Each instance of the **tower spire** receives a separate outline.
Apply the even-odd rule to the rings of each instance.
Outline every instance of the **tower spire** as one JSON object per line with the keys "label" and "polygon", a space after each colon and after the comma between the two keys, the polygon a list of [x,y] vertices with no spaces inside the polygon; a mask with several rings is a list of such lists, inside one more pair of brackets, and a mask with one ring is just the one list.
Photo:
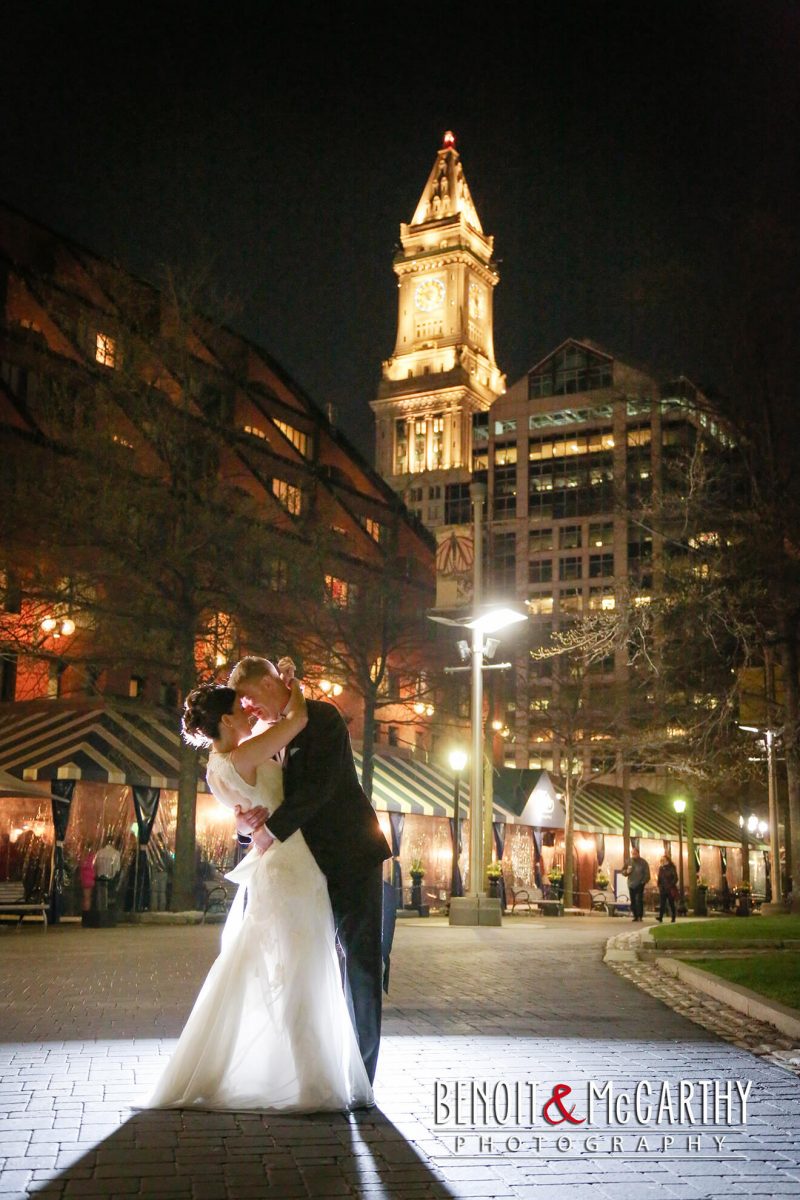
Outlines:
{"label": "tower spire", "polygon": [[442,146],[439,150],[421,197],[411,221],[411,227],[463,214],[467,224],[479,234],[484,233],[469,190],[456,146],[456,135],[449,130],[444,133]]}

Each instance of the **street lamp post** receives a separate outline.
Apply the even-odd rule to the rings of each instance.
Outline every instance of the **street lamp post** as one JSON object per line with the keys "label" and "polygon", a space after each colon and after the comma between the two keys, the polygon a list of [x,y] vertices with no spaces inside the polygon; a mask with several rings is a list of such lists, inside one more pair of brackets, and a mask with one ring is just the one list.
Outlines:
{"label": "street lamp post", "polygon": [[[430,620],[472,632],[471,648],[466,650],[471,656],[471,744],[472,750],[470,768],[470,831],[469,886],[467,894],[455,903],[451,900],[450,919],[452,924],[469,925],[501,925],[501,913],[499,900],[487,897],[483,889],[483,685],[482,675],[484,668],[483,655],[491,656],[494,648],[488,643],[497,641],[487,636],[515,623],[527,620],[527,616],[506,607],[495,606],[477,615],[459,620],[432,614]],[[450,668],[451,672],[462,668]]]}
{"label": "street lamp post", "polygon": [[451,877],[451,902],[456,895],[458,883],[458,855],[460,843],[460,779],[467,760],[467,754],[462,749],[455,749],[450,752],[449,760],[454,776],[453,806],[454,810],[453,855]]}
{"label": "street lamp post", "polygon": [[[775,911],[782,911],[782,889],[780,863],[780,842],[775,743],[780,734],[780,730],[770,727],[764,728],[748,725],[739,725],[741,730],[763,736],[765,742],[767,758],[768,806],[769,819],[768,828],[770,851],[770,877],[771,903],[776,905]],[[764,905],[761,912],[770,912],[769,905]]]}
{"label": "street lamp post", "polygon": [[768,773],[768,801],[770,852],[770,870],[771,902],[777,906],[781,905],[782,898],[779,843],[777,785],[775,770],[775,731],[770,727],[766,732],[767,763]]}
{"label": "street lamp post", "polygon": [[678,818],[679,854],[679,900],[678,911],[679,915],[683,916],[687,915],[687,909],[685,901],[684,886],[683,855],[683,817],[686,807],[686,800],[681,798],[673,800],[673,806]]}

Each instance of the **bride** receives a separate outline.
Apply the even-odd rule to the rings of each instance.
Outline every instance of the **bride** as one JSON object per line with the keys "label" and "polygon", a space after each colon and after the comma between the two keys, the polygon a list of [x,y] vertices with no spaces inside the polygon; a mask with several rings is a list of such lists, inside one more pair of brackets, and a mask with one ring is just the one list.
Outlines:
{"label": "bride", "polygon": [[[326,880],[299,830],[282,842],[274,840],[263,825],[255,834],[251,851],[227,877],[240,885],[223,931],[221,952],[207,976],[172,1057],[147,1102],[147,1107],[164,1107],[295,1112],[342,1110],[374,1103],[343,993]],[[195,745],[211,745],[206,779],[215,797],[231,809],[245,811],[259,804],[273,813],[282,800],[282,766],[274,758],[307,724],[306,704],[296,682],[283,719],[262,733],[252,736],[248,717],[233,689],[215,684],[196,688],[186,699],[183,718],[184,736]]]}

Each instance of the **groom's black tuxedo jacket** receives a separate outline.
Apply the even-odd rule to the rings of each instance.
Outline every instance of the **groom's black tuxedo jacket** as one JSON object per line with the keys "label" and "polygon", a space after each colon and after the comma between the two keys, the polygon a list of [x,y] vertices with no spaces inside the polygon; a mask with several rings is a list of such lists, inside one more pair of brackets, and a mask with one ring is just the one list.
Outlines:
{"label": "groom's black tuxedo jacket", "polygon": [[308,723],[286,749],[284,767],[284,801],[267,822],[267,829],[281,842],[300,828],[320,868],[333,886],[345,886],[365,870],[391,857],[391,850],[381,830],[375,813],[358,781],[348,730],[338,710],[330,703],[308,700]]}

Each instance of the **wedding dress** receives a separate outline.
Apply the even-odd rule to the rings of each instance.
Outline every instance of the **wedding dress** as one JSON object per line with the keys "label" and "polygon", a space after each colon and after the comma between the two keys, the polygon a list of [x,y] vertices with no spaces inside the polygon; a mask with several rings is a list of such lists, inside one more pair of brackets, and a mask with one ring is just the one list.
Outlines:
{"label": "wedding dress", "polygon": [[[299,830],[283,842],[276,841],[262,854],[254,847],[227,877],[240,885],[223,931],[221,952],[207,976],[172,1057],[146,1106],[238,1110],[299,1111],[344,1110],[374,1102],[343,993],[326,881]],[[240,778],[229,755],[211,751],[207,777],[212,791],[227,807],[263,805],[273,812],[282,800],[282,767],[274,760],[259,765],[255,786]]]}

